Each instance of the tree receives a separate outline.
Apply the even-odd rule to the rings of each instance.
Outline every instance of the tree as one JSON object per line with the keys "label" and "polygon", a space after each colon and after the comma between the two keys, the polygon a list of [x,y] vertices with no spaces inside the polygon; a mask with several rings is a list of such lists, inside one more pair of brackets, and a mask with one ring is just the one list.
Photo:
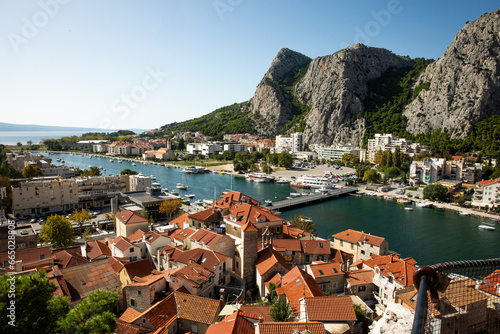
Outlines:
{"label": "tree", "polygon": [[446,198],[448,192],[448,188],[446,186],[439,184],[438,185],[437,183],[426,186],[423,191],[423,195],[424,199],[431,199],[439,201],[444,201]]}
{"label": "tree", "polygon": [[87,241],[93,240],[93,237],[92,232],[90,227],[86,227],[83,232],[82,235],[82,240]]}
{"label": "tree", "polygon": [[120,175],[136,175],[139,173],[135,171],[127,168],[125,169],[120,172]]}
{"label": "tree", "polygon": [[267,174],[271,174],[273,171],[273,170],[268,164],[264,163],[263,163],[262,167],[261,165],[262,171],[263,172]]}
{"label": "tree", "polygon": [[46,223],[43,227],[40,236],[40,240],[45,243],[51,243],[54,248],[62,248],[71,246],[73,243],[75,238],[72,226],[69,220],[65,217],[58,215],[53,215],[48,218]]}
{"label": "tree", "polygon": [[28,178],[43,176],[44,175],[40,167],[32,165],[33,164],[29,164],[23,169],[22,173],[23,177]]}
{"label": "tree", "polygon": [[172,216],[177,214],[182,204],[181,200],[179,199],[175,199],[171,200],[164,200],[161,204],[158,212],[169,215],[169,218],[172,218]]}
{"label": "tree", "polygon": [[66,317],[58,322],[63,331],[69,333],[112,333],[116,327],[115,315],[112,312],[118,301],[119,297],[117,293],[108,291],[96,290],[89,294],[82,302],[77,305],[68,313]]}
{"label": "tree", "polygon": [[144,209],[143,207],[140,214],[145,218],[149,220],[150,216],[149,212],[148,212],[147,208],[144,207]]}
{"label": "tree", "polygon": [[388,167],[385,172],[385,177],[389,180],[393,179],[394,178],[399,177],[401,174],[401,170],[397,167]]}
{"label": "tree", "polygon": [[289,303],[286,301],[277,300],[271,307],[270,311],[270,315],[276,323],[277,322],[287,322],[293,319],[294,315]]}
{"label": "tree", "polygon": [[80,226],[80,230],[81,230],[84,223],[91,220],[92,218],[92,214],[88,211],[82,208],[81,210],[75,210],[71,216],[70,215],[70,220],[76,223]]}
{"label": "tree", "polygon": [[17,142],[17,146],[20,147],[22,146],[22,143],[21,142]]}
{"label": "tree", "polygon": [[375,183],[379,182],[381,178],[380,174],[374,169],[369,169],[364,172],[363,179],[364,180],[368,182]]}
{"label": "tree", "polygon": [[[3,334],[18,333],[51,333],[60,332],[56,322],[63,318],[70,310],[69,302],[67,297],[53,297],[54,291],[58,288],[54,283],[50,283],[45,271],[37,271],[28,275],[19,275],[10,277],[7,275],[0,276],[0,316],[3,320],[0,325]],[[15,326],[8,325],[8,321],[13,320],[9,316],[11,312],[7,309],[10,305],[10,284],[9,280],[15,280]]]}
{"label": "tree", "polygon": [[286,152],[283,152],[278,155],[278,163],[283,167],[287,169],[289,169],[292,167],[293,163],[293,157],[290,153]]}
{"label": "tree", "polygon": [[387,156],[385,152],[386,151],[379,150],[375,153],[374,160],[375,164],[376,164],[379,166],[386,166],[387,164]]}
{"label": "tree", "polygon": [[300,216],[294,216],[294,217],[291,223],[301,230],[308,232],[315,236],[317,235],[317,231],[315,223],[309,218],[303,215],[298,215]]}

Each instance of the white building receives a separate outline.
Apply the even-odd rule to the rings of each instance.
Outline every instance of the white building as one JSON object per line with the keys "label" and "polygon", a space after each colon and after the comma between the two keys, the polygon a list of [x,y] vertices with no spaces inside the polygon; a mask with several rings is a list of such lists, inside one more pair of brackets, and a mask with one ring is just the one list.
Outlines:
{"label": "white building", "polygon": [[299,132],[295,132],[297,133],[293,133],[289,136],[284,135],[280,135],[276,136],[276,153],[286,152],[290,153],[294,153],[298,152],[303,151],[303,133]]}
{"label": "white building", "polygon": [[477,182],[474,189],[474,193],[472,205],[480,207],[491,207],[489,208],[497,207],[500,203],[500,179],[496,179],[492,180],[488,180]]}
{"label": "white building", "polygon": [[245,152],[246,150],[246,146],[245,144],[233,143],[225,143],[223,147],[224,147],[223,151]]}
{"label": "white building", "polygon": [[347,153],[356,155],[359,159],[361,163],[366,160],[366,150],[364,149],[348,147],[317,147],[316,150],[319,159],[334,160],[342,160],[342,156]]}
{"label": "white building", "polygon": [[367,156],[369,161],[373,163],[375,156],[376,152],[380,150],[384,151],[389,150],[394,153],[397,147],[399,147],[400,151],[409,155],[409,156],[413,156],[419,152],[427,150],[427,146],[414,143],[403,138],[396,137],[391,134],[375,134],[375,139],[368,139],[368,145]]}
{"label": "white building", "polygon": [[133,192],[140,191],[146,191],[147,188],[151,188],[152,184],[152,182],[151,177],[143,175],[137,174],[139,175],[130,175],[129,178],[129,183],[127,186],[127,191]]}
{"label": "white building", "polygon": [[429,158],[422,161],[418,161],[414,162],[410,165],[410,183],[416,185],[419,181],[427,184],[431,184],[441,180],[444,178],[444,174],[446,159],[442,158]]}

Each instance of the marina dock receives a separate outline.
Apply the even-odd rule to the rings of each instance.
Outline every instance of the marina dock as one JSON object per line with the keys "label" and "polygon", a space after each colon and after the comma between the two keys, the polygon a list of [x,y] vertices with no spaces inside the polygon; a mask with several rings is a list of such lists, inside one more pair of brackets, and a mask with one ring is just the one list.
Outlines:
{"label": "marina dock", "polygon": [[283,211],[320,202],[330,200],[353,193],[357,192],[358,189],[354,187],[345,187],[341,188],[335,189],[329,191],[325,193],[311,194],[289,199],[282,200],[274,202],[269,206],[266,207],[272,210]]}

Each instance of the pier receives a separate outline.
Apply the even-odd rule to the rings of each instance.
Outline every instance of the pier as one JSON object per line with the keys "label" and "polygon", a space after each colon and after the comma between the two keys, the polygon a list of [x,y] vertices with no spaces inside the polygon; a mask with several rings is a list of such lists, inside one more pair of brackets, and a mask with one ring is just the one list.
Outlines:
{"label": "pier", "polygon": [[327,192],[323,193],[304,195],[299,197],[277,201],[271,205],[266,207],[272,210],[283,211],[320,202],[330,200],[353,193],[357,192],[357,188],[353,187],[344,187],[342,188],[334,189]]}

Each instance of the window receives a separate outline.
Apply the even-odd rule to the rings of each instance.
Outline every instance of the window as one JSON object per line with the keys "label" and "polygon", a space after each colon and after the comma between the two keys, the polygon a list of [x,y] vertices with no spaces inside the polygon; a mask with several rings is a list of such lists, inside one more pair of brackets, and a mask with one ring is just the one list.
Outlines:
{"label": "window", "polygon": [[354,245],[355,244],[351,243],[351,249],[354,249]]}
{"label": "window", "polygon": [[343,240],[340,240],[340,245],[342,248],[343,244]]}
{"label": "window", "polygon": [[139,296],[140,294],[141,296],[141,291],[140,290],[137,291]]}
{"label": "window", "polygon": [[239,268],[239,262],[236,262],[236,268]]}
{"label": "window", "polygon": [[45,259],[45,255],[44,254],[40,254],[40,260],[41,260]]}
{"label": "window", "polygon": [[130,299],[130,304],[132,307],[135,306],[135,300],[134,299]]}
{"label": "window", "polygon": [[365,251],[363,250],[360,251],[362,255],[365,255]]}
{"label": "window", "polygon": [[130,252],[134,252],[134,248],[132,248],[134,247],[130,248]]}
{"label": "window", "polygon": [[359,286],[358,288],[358,292],[361,292],[366,291],[366,286]]}
{"label": "window", "polygon": [[281,227],[278,226],[276,229],[276,233],[281,233]]}
{"label": "window", "polygon": [[306,255],[306,262],[310,262],[310,255]]}
{"label": "window", "polygon": [[197,325],[192,324],[192,326],[191,330],[193,333],[197,333]]}

